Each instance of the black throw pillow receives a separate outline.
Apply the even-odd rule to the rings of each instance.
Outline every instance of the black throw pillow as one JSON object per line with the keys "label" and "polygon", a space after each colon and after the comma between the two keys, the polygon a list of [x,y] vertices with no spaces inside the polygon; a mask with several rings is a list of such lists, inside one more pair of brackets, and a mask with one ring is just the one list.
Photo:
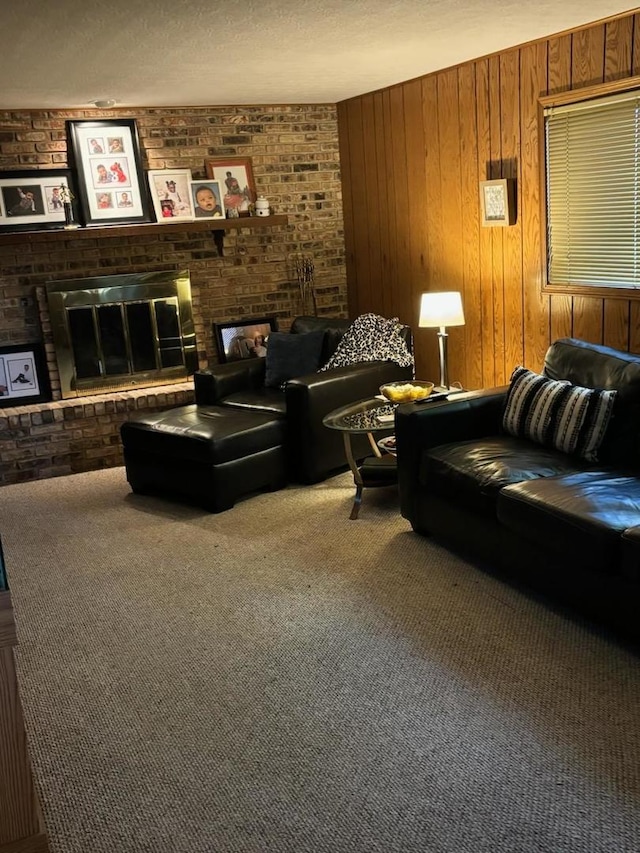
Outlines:
{"label": "black throw pillow", "polygon": [[325,330],[317,330],[306,333],[297,334],[273,332],[269,335],[267,349],[265,371],[265,387],[279,387],[290,379],[317,371],[320,365],[321,351],[324,338]]}

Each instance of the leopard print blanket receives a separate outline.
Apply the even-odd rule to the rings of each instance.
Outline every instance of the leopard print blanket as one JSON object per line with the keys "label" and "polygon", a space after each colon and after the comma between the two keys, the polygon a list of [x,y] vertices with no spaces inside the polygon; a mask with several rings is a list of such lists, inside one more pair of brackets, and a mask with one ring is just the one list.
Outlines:
{"label": "leopard print blanket", "polygon": [[401,335],[401,325],[397,317],[388,319],[372,313],[360,315],[345,332],[334,354],[320,371],[347,366],[358,363],[374,361],[390,361],[404,367],[414,365],[414,359]]}

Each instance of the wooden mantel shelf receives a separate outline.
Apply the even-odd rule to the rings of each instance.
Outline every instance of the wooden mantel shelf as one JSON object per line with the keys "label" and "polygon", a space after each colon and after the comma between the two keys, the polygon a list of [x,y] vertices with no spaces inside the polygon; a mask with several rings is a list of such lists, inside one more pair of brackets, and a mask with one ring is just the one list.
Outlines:
{"label": "wooden mantel shelf", "polygon": [[100,239],[116,237],[138,236],[153,233],[199,232],[204,231],[212,232],[218,249],[222,255],[223,237],[225,232],[246,228],[271,227],[288,224],[288,215],[278,214],[265,217],[256,216],[214,220],[197,220],[165,224],[153,223],[84,227],[68,230],[63,228],[34,231],[19,231],[0,234],[0,245],[13,244],[37,243],[52,240],[89,239]]}

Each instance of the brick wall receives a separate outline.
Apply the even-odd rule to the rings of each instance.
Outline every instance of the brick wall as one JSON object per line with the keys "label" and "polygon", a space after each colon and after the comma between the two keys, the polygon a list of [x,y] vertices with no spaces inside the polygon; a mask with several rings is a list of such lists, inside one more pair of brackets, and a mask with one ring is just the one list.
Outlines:
{"label": "brick wall", "polygon": [[[150,234],[103,238],[62,233],[31,243],[26,240],[0,244],[0,344],[22,344],[44,339],[36,293],[48,280],[166,269],[189,269],[191,276],[195,328],[201,365],[218,359],[211,324],[252,316],[276,315],[283,330],[303,308],[292,263],[298,252],[314,257],[318,313],[347,316],[347,300],[336,111],[333,105],[288,105],[276,106],[173,108],[162,109],[0,112],[0,170],[67,167],[66,119],[135,118],[138,124],[144,169],[190,168],[195,179],[205,176],[204,159],[213,156],[250,156],[258,193],[268,197],[274,213],[288,215],[288,225],[267,228],[252,218],[242,230],[225,233],[222,258],[209,232],[163,232],[161,225]],[[125,399],[136,408],[158,408],[175,404],[170,388],[165,397],[153,388],[147,393],[107,395],[101,399],[116,409],[98,416],[84,398],[82,418],[77,404],[63,402],[12,410],[0,410],[0,484],[120,464],[117,407]]]}

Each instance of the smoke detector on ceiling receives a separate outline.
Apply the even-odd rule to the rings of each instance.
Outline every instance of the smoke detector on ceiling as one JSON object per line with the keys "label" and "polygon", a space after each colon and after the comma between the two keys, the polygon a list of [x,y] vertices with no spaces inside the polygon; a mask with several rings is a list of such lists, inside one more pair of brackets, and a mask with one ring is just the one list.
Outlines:
{"label": "smoke detector on ceiling", "polygon": [[107,109],[113,107],[118,102],[114,99],[108,98],[110,99],[96,99],[90,102],[98,108],[103,109]]}

